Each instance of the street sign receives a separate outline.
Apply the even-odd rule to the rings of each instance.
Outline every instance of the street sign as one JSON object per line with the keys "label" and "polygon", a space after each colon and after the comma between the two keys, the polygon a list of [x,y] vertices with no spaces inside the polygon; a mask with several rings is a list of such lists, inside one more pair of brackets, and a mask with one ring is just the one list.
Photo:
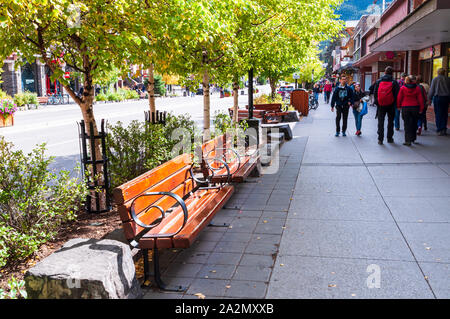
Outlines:
{"label": "street sign", "polygon": [[297,74],[293,74],[293,79],[297,79],[295,80],[300,79],[300,76]]}

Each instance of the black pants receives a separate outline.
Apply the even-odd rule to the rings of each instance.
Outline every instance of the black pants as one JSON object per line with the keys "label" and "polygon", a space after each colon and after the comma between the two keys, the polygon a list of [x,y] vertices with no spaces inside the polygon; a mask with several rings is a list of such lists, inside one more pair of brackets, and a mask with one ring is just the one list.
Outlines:
{"label": "black pants", "polygon": [[402,117],[404,121],[405,133],[405,142],[409,142],[410,143],[415,141],[417,137],[417,124],[420,117],[419,109],[418,105],[417,107],[406,107],[402,108]]}
{"label": "black pants", "polygon": [[325,100],[326,104],[328,104],[330,100],[330,98],[331,92],[326,91],[325,94]]}
{"label": "black pants", "polygon": [[378,120],[378,140],[383,141],[384,139],[384,125],[386,114],[388,118],[387,131],[387,138],[388,140],[393,138],[394,132],[395,105],[391,105],[393,106],[378,106],[377,112]]}
{"label": "black pants", "polygon": [[347,124],[349,112],[349,106],[336,106],[336,132],[339,133],[340,131],[340,126],[341,116],[343,120],[342,128],[342,132],[344,132],[345,133],[347,129]]}

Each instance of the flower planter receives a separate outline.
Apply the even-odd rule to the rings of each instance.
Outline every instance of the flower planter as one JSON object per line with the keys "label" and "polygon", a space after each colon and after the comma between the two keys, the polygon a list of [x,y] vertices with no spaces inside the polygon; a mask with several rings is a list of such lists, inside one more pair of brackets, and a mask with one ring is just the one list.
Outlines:
{"label": "flower planter", "polygon": [[0,116],[0,127],[14,126],[14,116],[12,115],[10,115],[6,117],[6,119],[2,116]]}
{"label": "flower planter", "polygon": [[224,94],[225,97],[230,97],[230,93],[227,92],[225,93]]}

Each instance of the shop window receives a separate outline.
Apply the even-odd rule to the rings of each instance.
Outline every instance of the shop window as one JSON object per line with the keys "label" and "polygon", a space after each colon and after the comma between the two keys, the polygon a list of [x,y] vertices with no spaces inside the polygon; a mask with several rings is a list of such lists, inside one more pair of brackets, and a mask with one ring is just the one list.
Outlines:
{"label": "shop window", "polygon": [[434,79],[437,75],[438,68],[439,69],[443,67],[443,57],[432,60],[434,61],[433,62],[433,77]]}
{"label": "shop window", "polygon": [[33,92],[33,93],[37,92],[37,86],[35,73],[35,69],[32,64],[26,63],[22,68],[21,76],[22,84],[22,90],[25,91]]}

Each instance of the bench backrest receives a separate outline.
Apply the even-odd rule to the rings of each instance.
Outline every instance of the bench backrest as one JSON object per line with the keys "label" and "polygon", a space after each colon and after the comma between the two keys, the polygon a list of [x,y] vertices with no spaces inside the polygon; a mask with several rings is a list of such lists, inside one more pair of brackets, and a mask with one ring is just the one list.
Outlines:
{"label": "bench backrest", "polygon": [[[282,105],[283,104],[277,103],[274,103],[270,104],[255,104],[254,106],[254,110],[271,111],[276,111],[274,112],[281,111]],[[248,105],[246,107],[248,110]]]}
{"label": "bench backrest", "polygon": [[[190,170],[192,163],[192,155],[188,154],[183,154],[147,172],[124,184],[114,189],[113,194],[115,202],[118,206],[118,211],[122,221],[125,235],[127,239],[132,239],[143,229],[132,220],[130,212],[132,202],[140,195],[147,192],[171,192],[177,194],[182,198],[193,190],[196,186],[195,182],[191,177]],[[150,224],[161,217],[161,212],[156,208],[149,209],[149,206],[156,205],[166,211],[177,203],[172,197],[157,195],[159,196],[144,196],[137,199],[134,205],[135,211],[140,221],[146,224]]]}

